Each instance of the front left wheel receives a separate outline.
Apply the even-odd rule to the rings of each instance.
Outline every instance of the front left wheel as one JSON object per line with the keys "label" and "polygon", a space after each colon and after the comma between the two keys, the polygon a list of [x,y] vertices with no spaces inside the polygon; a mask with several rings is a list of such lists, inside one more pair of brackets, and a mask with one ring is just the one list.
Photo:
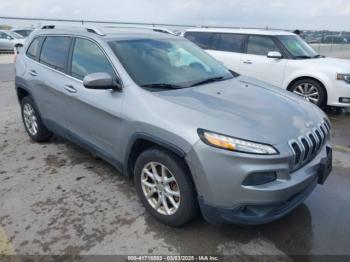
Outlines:
{"label": "front left wheel", "polygon": [[48,130],[44,125],[41,119],[38,111],[36,106],[34,102],[30,96],[29,96],[22,98],[21,107],[22,119],[26,130],[31,139],[37,142],[43,142],[47,141],[52,137],[53,133]]}
{"label": "front left wheel", "polygon": [[170,226],[181,226],[191,221],[197,215],[198,211],[197,197],[194,186],[189,173],[182,160],[171,152],[156,148],[152,148],[143,152],[138,158],[135,164],[134,173],[134,180],[137,191],[140,198],[145,207],[151,215],[161,222]]}

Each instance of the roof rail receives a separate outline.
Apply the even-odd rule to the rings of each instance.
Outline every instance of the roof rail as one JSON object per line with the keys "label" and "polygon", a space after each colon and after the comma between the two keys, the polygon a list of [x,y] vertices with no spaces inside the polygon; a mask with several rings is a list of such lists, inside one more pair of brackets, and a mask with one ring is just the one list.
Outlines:
{"label": "roof rail", "polygon": [[40,28],[42,29],[47,29],[64,28],[73,28],[77,29],[86,30],[88,32],[100,35],[102,36],[105,35],[101,30],[95,27],[77,27],[71,26],[73,27],[67,26],[58,26],[58,27],[55,25],[45,25]]}
{"label": "roof rail", "polygon": [[106,34],[102,32],[99,28],[95,27],[85,27],[88,32],[100,35],[100,36],[104,36]]}
{"label": "roof rail", "polygon": [[42,29],[54,29],[55,27],[55,25],[45,25],[40,28]]}
{"label": "roof rail", "polygon": [[152,31],[156,32],[169,34],[174,35],[176,35],[176,33],[169,29],[160,27],[150,26],[118,26],[120,25],[115,26],[111,25],[113,26],[105,26],[105,28],[111,28],[115,29],[122,28],[142,29],[152,30]]}

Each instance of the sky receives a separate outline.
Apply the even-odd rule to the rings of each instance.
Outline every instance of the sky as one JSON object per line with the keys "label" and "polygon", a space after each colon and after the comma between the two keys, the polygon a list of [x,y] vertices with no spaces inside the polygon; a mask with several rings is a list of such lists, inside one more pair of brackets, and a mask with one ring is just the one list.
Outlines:
{"label": "sky", "polygon": [[[201,26],[205,25],[212,26],[257,27],[265,27],[281,29],[315,29],[346,30],[350,31],[350,0],[99,0],[95,1],[87,0],[0,0],[0,16],[37,17],[65,19],[100,20],[131,22],[187,24]],[[0,25],[5,23],[14,25],[35,24],[37,22],[27,22],[23,23],[0,19]]]}

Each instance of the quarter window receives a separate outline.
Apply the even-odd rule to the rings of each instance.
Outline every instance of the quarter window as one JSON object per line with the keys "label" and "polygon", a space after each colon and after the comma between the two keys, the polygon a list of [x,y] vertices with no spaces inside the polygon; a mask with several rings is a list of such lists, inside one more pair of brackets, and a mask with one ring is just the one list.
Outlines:
{"label": "quarter window", "polygon": [[71,72],[72,76],[81,80],[87,75],[92,73],[103,72],[107,73],[114,77],[115,75],[113,68],[107,58],[101,50],[96,44],[91,41],[85,39],[77,38],[75,43],[72,57]]}
{"label": "quarter window", "polygon": [[71,40],[71,38],[70,37],[60,36],[50,36],[45,38],[45,40],[43,44],[41,53],[40,58],[40,62],[57,70],[64,72],[70,44]]}
{"label": "quarter window", "polygon": [[37,55],[39,51],[40,44],[43,37],[38,37],[34,39],[30,45],[27,51],[27,56],[28,56],[33,59],[36,59]]}
{"label": "quarter window", "polygon": [[237,52],[241,52],[245,36],[243,35],[238,34],[220,33],[221,34],[216,34],[215,49],[219,51]]}
{"label": "quarter window", "polygon": [[279,51],[279,49],[275,44],[271,37],[263,36],[249,36],[247,47],[247,53],[250,54],[267,56],[268,53],[272,51]]}
{"label": "quarter window", "polygon": [[213,35],[213,33],[201,32],[186,32],[184,37],[193,42],[199,46],[204,49],[212,49],[211,42],[211,38]]}

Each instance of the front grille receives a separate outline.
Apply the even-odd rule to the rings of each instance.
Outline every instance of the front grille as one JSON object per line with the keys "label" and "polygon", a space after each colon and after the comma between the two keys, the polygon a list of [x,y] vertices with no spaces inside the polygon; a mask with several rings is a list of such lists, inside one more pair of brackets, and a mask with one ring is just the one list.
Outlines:
{"label": "front grille", "polygon": [[310,132],[304,136],[301,136],[297,139],[289,141],[289,144],[292,150],[293,154],[293,165],[292,169],[294,170],[299,168],[311,161],[319,152],[325,143],[327,139],[330,134],[331,127],[328,122],[323,122],[320,124]]}

